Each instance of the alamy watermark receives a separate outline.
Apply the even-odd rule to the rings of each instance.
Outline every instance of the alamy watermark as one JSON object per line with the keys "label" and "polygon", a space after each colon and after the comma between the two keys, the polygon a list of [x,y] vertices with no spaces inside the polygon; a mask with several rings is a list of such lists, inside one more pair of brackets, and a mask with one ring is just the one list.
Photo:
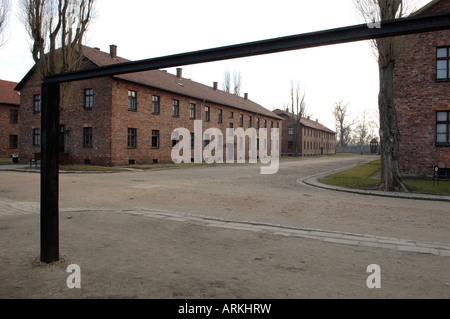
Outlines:
{"label": "alamy watermark", "polygon": [[[258,131],[254,128],[249,128],[245,130],[242,128],[227,128],[225,137],[219,128],[212,128],[206,129],[204,133],[202,121],[196,120],[194,123],[194,134],[185,128],[178,128],[173,131],[172,136],[172,140],[174,144],[171,154],[173,162],[178,164],[183,163],[201,163],[206,162],[207,164],[220,163],[246,163],[247,156],[249,163],[258,163],[258,159],[263,164],[269,164],[271,165],[261,167],[261,175],[272,175],[277,173],[279,169],[280,147],[280,135],[279,128],[274,128],[270,129],[270,138],[268,134],[269,129],[265,128],[259,128]],[[226,159],[224,159],[224,147],[226,152]],[[192,148],[194,156],[192,158]]]}

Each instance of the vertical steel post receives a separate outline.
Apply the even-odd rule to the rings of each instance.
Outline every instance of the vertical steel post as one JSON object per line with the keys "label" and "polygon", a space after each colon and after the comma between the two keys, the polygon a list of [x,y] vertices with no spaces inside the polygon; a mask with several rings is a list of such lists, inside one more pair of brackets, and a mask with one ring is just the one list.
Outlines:
{"label": "vertical steel post", "polygon": [[41,262],[48,263],[59,261],[59,151],[58,147],[59,143],[59,109],[60,91],[59,84],[49,83],[42,84],[41,131]]}

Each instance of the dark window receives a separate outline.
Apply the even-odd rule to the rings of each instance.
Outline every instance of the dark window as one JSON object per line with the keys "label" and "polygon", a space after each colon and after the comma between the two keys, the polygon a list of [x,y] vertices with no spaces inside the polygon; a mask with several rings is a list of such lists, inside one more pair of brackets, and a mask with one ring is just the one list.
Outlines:
{"label": "dark window", "polygon": [[195,145],[195,133],[191,133],[191,149],[194,149]]}
{"label": "dark window", "polygon": [[10,110],[10,124],[18,124],[18,111],[16,110]]}
{"label": "dark window", "polygon": [[219,124],[222,123],[223,119],[223,110],[219,109],[218,112],[218,122]]}
{"label": "dark window", "polygon": [[192,103],[190,105],[190,119],[195,119],[196,117],[196,105]]}
{"label": "dark window", "polygon": [[137,146],[137,129],[131,128],[129,128],[128,131],[128,135],[127,144],[128,148],[136,148]]}
{"label": "dark window", "polygon": [[18,135],[10,135],[10,149],[17,149],[18,147]]}
{"label": "dark window", "polygon": [[205,121],[208,122],[210,121],[210,107],[205,107]]}
{"label": "dark window", "polygon": [[152,96],[152,113],[155,114],[160,114],[160,97],[158,96]]}
{"label": "dark window", "polygon": [[83,130],[83,146],[86,147],[92,147],[92,127],[85,127]]}
{"label": "dark window", "polygon": [[437,114],[437,138],[436,142],[439,144],[449,144],[450,142],[450,111],[438,111]]}
{"label": "dark window", "polygon": [[41,96],[39,95],[34,95],[33,98],[33,112],[35,113],[39,113],[41,109]]}
{"label": "dark window", "polygon": [[177,100],[173,100],[172,116],[175,117],[179,117],[179,101]]}
{"label": "dark window", "polygon": [[84,91],[85,99],[85,103],[84,108],[87,109],[92,109],[93,107],[93,90],[92,88],[90,89],[85,89]]}
{"label": "dark window", "polygon": [[437,79],[440,80],[449,80],[450,78],[450,47],[440,47],[442,48],[437,48]]}
{"label": "dark window", "polygon": [[33,129],[33,146],[40,146],[40,129]]}
{"label": "dark window", "polygon": [[132,111],[136,111],[137,109],[137,92],[135,91],[129,90],[128,93],[128,110]]}
{"label": "dark window", "polygon": [[152,148],[159,148],[159,146],[160,132],[157,130],[152,130]]}

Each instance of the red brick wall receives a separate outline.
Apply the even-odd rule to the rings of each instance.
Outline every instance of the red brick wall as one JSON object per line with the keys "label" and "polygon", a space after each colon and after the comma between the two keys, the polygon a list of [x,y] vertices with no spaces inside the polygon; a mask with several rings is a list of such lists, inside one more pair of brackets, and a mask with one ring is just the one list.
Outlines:
{"label": "red brick wall", "polygon": [[[407,38],[411,49],[403,60],[398,63],[396,67],[394,85],[395,103],[398,115],[398,121],[401,135],[400,140],[400,169],[403,176],[407,178],[432,178],[433,168],[437,163],[450,162],[450,147],[436,147],[436,112],[440,110],[450,110],[450,82],[436,81],[436,47],[441,46],[450,46],[450,31],[441,31],[409,36]],[[442,0],[440,3],[424,14],[450,10],[450,1]]]}
{"label": "red brick wall", "polygon": [[[248,128],[248,117],[250,113],[225,106],[207,102],[162,90],[151,88],[134,83],[112,78],[104,78],[73,83],[71,98],[61,113],[60,123],[64,125],[67,132],[70,127],[70,133],[65,133],[65,151],[69,156],[69,163],[76,164],[84,164],[88,159],[92,165],[128,165],[129,161],[133,160],[138,164],[149,164],[156,160],[160,162],[171,162],[172,143],[171,138],[172,132],[177,128],[186,128],[194,133],[194,121],[189,118],[189,108],[190,102],[196,104],[196,119],[200,121],[202,112],[204,117],[206,105],[211,108],[210,122],[203,122],[203,130],[210,128],[219,128],[224,135],[223,140],[224,146],[226,142],[226,130],[232,122],[235,129],[239,127],[239,115],[244,114],[244,129]],[[40,113],[33,114],[33,96],[40,93],[40,83],[38,75],[33,75],[24,86],[21,92],[22,98],[21,116],[22,120],[21,131],[21,162],[28,162],[41,148],[32,146],[32,128],[40,128]],[[94,102],[92,110],[85,110],[84,105],[84,92],[85,88],[92,88],[94,92]],[[93,138],[92,147],[87,148],[83,146],[83,127],[92,127]],[[137,111],[128,111],[128,90],[137,91]],[[127,147],[128,128],[137,129],[137,148],[131,148]],[[160,115],[152,114],[152,95],[160,96]],[[160,134],[160,146],[156,149],[152,149],[152,130],[158,130]],[[172,117],[172,103],[173,99],[179,100],[179,118]],[[266,119],[269,130],[272,120],[275,128],[278,120],[260,115],[262,128]],[[218,124],[218,108],[223,110],[223,124]],[[234,119],[229,118],[230,111],[234,112]],[[270,144],[270,130],[267,143]],[[226,153],[224,148],[224,162],[226,159]]]}
{"label": "red brick wall", "polygon": [[[223,141],[224,147],[226,142],[226,130],[232,122],[234,128],[239,128],[239,115],[244,113],[244,129],[248,128],[248,118],[251,113],[226,106],[220,105],[181,95],[124,81],[120,81],[113,84],[112,93],[113,104],[112,109],[112,130],[111,135],[114,142],[112,148],[112,161],[114,165],[127,165],[131,159],[139,164],[153,163],[154,159],[160,162],[171,162],[172,139],[171,141],[172,132],[177,128],[185,128],[194,133],[194,120],[190,119],[190,104],[196,104],[196,120],[201,120],[203,115],[203,131],[209,128],[219,128],[223,134]],[[127,148],[127,140],[128,128],[137,128],[137,147],[132,149]],[[128,89],[137,92],[137,111],[128,111]],[[152,95],[160,96],[160,115],[152,114]],[[152,130],[158,130],[160,134],[160,146],[156,149],[152,149]],[[275,129],[278,120],[258,115],[262,128],[266,119],[269,131],[273,120]],[[179,101],[179,117],[172,117],[172,104],[174,99]],[[205,110],[206,106],[210,107],[210,122],[205,122]],[[222,109],[222,123],[218,123],[218,109]],[[229,118],[230,111],[235,113],[233,119]],[[224,148],[223,160],[226,161],[226,153]],[[256,124],[256,116],[252,114],[254,118],[254,128]],[[267,138],[270,140],[270,131]]]}
{"label": "red brick wall", "polygon": [[[0,158],[5,158],[10,157],[14,154],[19,154],[19,144],[17,149],[10,149],[10,135],[14,135],[19,136],[18,144],[20,141],[20,137],[19,124],[10,124],[10,114],[11,110],[19,111],[19,107],[14,105],[0,104]],[[20,115],[18,120],[20,124]]]}

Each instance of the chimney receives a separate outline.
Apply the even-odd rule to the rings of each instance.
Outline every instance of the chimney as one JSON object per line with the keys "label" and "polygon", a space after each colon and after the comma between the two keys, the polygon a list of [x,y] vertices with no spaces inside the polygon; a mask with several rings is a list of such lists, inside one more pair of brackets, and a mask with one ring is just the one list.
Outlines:
{"label": "chimney", "polygon": [[244,93],[244,99],[247,100],[248,100],[248,93]]}
{"label": "chimney", "polygon": [[182,68],[178,68],[176,69],[177,73],[177,76],[180,80],[182,77]]}
{"label": "chimney", "polygon": [[213,89],[216,91],[218,91],[218,82],[213,82]]}
{"label": "chimney", "polygon": [[114,59],[117,58],[117,46],[115,45],[110,45],[110,57]]}

